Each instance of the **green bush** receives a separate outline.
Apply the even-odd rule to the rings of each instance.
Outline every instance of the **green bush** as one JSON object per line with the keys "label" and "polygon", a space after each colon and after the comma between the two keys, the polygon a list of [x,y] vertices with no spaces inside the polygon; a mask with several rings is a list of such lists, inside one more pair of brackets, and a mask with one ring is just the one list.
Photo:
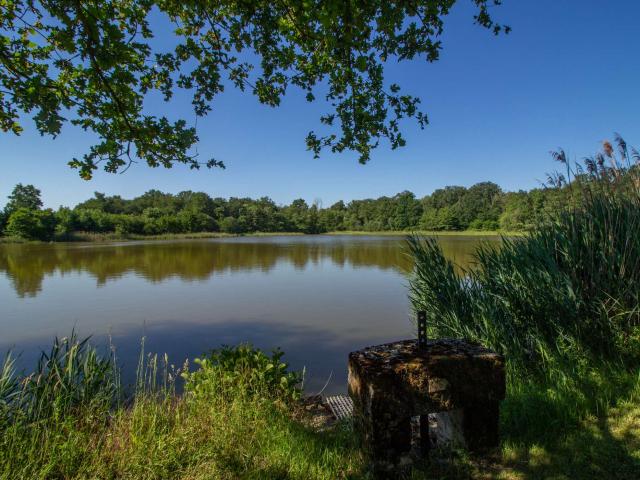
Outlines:
{"label": "green bush", "polygon": [[75,209],[74,213],[76,217],[74,222],[77,230],[89,232],[104,233],[114,232],[116,228],[116,222],[118,215],[108,213],[95,209]]}
{"label": "green bush", "polygon": [[217,226],[213,218],[206,214],[201,212],[190,210],[183,210],[177,214],[177,219],[180,224],[180,227],[183,232],[193,233],[198,232],[209,232],[217,230]]}
{"label": "green bush", "polygon": [[469,229],[473,230],[490,231],[496,231],[499,227],[499,223],[494,220],[487,220],[475,219],[469,224]]}
{"label": "green bush", "polygon": [[163,233],[161,224],[160,219],[146,218],[142,217],[144,218],[143,233],[147,235],[157,235]]}
{"label": "green bush", "polygon": [[218,395],[222,392],[226,392],[232,395],[258,395],[262,397],[292,399],[298,398],[300,394],[299,386],[301,378],[297,373],[289,371],[287,364],[281,361],[284,352],[275,349],[270,356],[259,350],[254,349],[250,344],[242,344],[234,347],[226,346],[212,351],[204,357],[194,360],[200,367],[194,372],[184,372],[185,384],[185,391],[194,394],[201,395],[214,394]]}
{"label": "green bush", "polygon": [[234,234],[243,233],[247,230],[240,220],[233,217],[225,217],[220,223],[220,228],[222,232]]}
{"label": "green bush", "polygon": [[161,217],[154,221],[156,222],[158,233],[182,233],[186,231],[183,224],[178,216],[174,215],[164,215]]}
{"label": "green bush", "polygon": [[10,215],[4,232],[9,236],[13,236],[29,240],[40,240],[47,241],[52,239],[54,235],[56,226],[56,221],[54,213],[50,210],[32,210],[25,208],[19,208]]}
{"label": "green bush", "polygon": [[61,207],[55,214],[56,224],[55,233],[57,238],[64,238],[68,236],[77,229],[76,224],[76,220],[74,212],[70,209],[66,207]]}
{"label": "green bush", "polygon": [[450,207],[446,206],[436,210],[434,209],[426,210],[421,219],[420,227],[425,230],[441,231],[442,230],[461,230],[462,228],[458,214],[455,207]]}
{"label": "green bush", "polygon": [[117,215],[115,219],[115,231],[118,235],[139,234],[144,234],[144,220],[140,216],[121,214],[123,215]]}

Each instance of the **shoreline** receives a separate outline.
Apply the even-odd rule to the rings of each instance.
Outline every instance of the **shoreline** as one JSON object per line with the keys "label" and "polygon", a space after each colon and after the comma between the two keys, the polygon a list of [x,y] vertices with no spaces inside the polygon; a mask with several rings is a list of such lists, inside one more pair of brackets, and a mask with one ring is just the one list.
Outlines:
{"label": "shoreline", "polygon": [[29,240],[13,237],[0,237],[0,245],[17,244],[63,244],[150,241],[189,240],[250,237],[299,236],[318,236],[322,235],[335,236],[394,236],[398,237],[413,234],[440,237],[505,237],[524,236],[527,232],[491,231],[468,230],[462,231],[334,231],[315,234],[308,234],[300,232],[255,232],[239,234],[235,234],[220,232],[207,232],[176,234],[142,235],[135,234],[129,235],[121,235],[113,233],[104,233],[76,232],[62,239],[49,241]]}
{"label": "shoreline", "polygon": [[360,236],[405,236],[415,234],[426,236],[449,236],[472,237],[498,237],[502,236],[509,237],[526,235],[525,231],[511,231],[489,230],[485,231],[479,230],[445,231],[438,231],[409,230],[405,231],[340,231],[326,232],[318,235],[337,235]]}

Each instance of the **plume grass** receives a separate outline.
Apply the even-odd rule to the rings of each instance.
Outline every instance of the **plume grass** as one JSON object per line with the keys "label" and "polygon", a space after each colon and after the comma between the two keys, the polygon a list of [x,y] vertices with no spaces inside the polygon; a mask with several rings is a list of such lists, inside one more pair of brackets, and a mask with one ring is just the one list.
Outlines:
{"label": "plume grass", "polygon": [[[544,436],[550,433],[548,426],[556,424],[561,428],[590,414],[600,414],[637,387],[636,369],[640,361],[640,195],[637,159],[630,154],[623,140],[618,138],[618,155],[609,143],[603,153],[571,168],[563,151],[556,152],[553,157],[567,167],[567,174],[551,176],[564,206],[537,224],[528,237],[505,238],[499,247],[484,243],[476,252],[471,267],[463,270],[446,259],[436,240],[415,235],[408,238],[408,249],[416,264],[410,282],[410,296],[413,309],[427,311],[431,336],[464,337],[484,344],[506,355],[510,392],[506,405],[523,409],[518,414],[514,411],[505,415],[507,430],[517,431],[520,437],[529,433]],[[545,424],[534,417],[549,414],[546,428],[535,428]],[[521,399],[528,399],[532,404],[524,405]]]}

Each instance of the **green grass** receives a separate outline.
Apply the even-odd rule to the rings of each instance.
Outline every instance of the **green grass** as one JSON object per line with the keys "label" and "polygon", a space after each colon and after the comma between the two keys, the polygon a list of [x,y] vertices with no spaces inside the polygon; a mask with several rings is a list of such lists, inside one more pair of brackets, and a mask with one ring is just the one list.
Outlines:
{"label": "green grass", "polygon": [[[254,232],[243,234],[232,234],[220,232],[205,232],[174,234],[147,235],[131,234],[105,233],[83,232],[75,232],[56,239],[56,243],[99,242],[145,241],[150,240],[178,240],[201,239],[246,237],[292,236],[299,236],[305,234],[297,232]],[[0,237],[0,243],[50,243],[35,240],[31,241],[16,237]]]}
{"label": "green grass", "polygon": [[414,478],[455,479],[530,480],[536,479],[561,480],[636,480],[640,474],[640,406],[637,401],[621,402],[619,407],[613,408],[605,415],[587,418],[562,435],[544,443],[519,441],[515,439],[504,440],[498,452],[482,457],[470,457],[462,452],[457,452],[447,457],[448,462],[434,462],[424,471],[414,474]]}
{"label": "green grass", "polygon": [[598,416],[588,416],[565,435],[561,435],[544,443],[509,441],[503,443],[501,459],[501,475],[495,478],[519,479],[538,478],[571,479],[636,479],[640,474],[640,408],[637,399],[621,401],[605,414]]}
{"label": "green grass", "polygon": [[0,237],[0,244],[4,244],[25,243],[42,243],[40,242],[35,242],[23,239],[19,237],[1,236]]}
{"label": "green grass", "polygon": [[[153,478],[162,479],[257,478],[344,478],[362,469],[362,459],[348,427],[343,425],[328,432],[318,433],[305,425],[304,413],[299,404],[298,376],[288,371],[278,352],[270,356],[246,346],[222,349],[197,360],[198,368],[191,372],[170,366],[166,358],[142,355],[137,382],[130,397],[119,388],[117,371],[113,358],[101,359],[94,348],[72,336],[55,342],[50,352],[44,353],[33,374],[23,378],[15,375],[10,357],[5,363],[0,379],[0,478]],[[180,376],[184,381],[184,393],[176,396],[175,385]]]}
{"label": "green grass", "polygon": [[76,232],[64,240],[66,241],[94,242],[125,241],[130,240],[134,241],[143,240],[175,240],[198,239],[221,238],[230,238],[244,236],[254,237],[275,236],[281,235],[286,236],[296,236],[305,234],[293,232],[255,232],[244,234],[232,234],[220,232],[202,232],[194,233],[172,234],[148,235],[130,234],[124,235],[113,233],[107,233],[103,234],[87,232]]}
{"label": "green grass", "polygon": [[[0,479],[84,478],[127,479],[366,479],[371,477],[350,425],[347,421],[323,432],[311,428],[307,412],[299,403],[298,376],[288,370],[279,352],[269,356],[248,346],[227,347],[209,354],[196,361],[196,368],[174,368],[167,358],[141,354],[137,383],[129,394],[121,389],[113,357],[101,358],[88,343],[72,337],[55,342],[29,377],[18,377],[7,362],[0,376]],[[637,377],[629,382],[626,395],[598,416],[588,416],[572,425],[554,426],[558,406],[554,391],[537,389],[510,391],[502,409],[503,444],[499,450],[483,457],[471,457],[462,452],[435,452],[430,459],[407,474],[412,479],[451,478],[532,479],[536,478],[631,479],[640,474],[640,384]],[[184,393],[177,396],[175,388],[178,377],[184,379]]]}

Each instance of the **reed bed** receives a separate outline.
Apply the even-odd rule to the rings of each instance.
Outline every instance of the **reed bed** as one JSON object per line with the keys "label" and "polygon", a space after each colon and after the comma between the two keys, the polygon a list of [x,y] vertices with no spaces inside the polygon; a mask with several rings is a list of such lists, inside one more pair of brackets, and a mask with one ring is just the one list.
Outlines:
{"label": "reed bed", "polygon": [[568,173],[551,177],[552,187],[558,189],[562,203],[554,214],[541,220],[529,235],[521,238],[504,238],[500,248],[486,244],[477,249],[472,267],[461,269],[445,258],[435,239],[410,236],[407,245],[416,265],[410,283],[410,295],[413,309],[427,311],[431,335],[467,338],[487,345],[506,355],[510,394],[505,406],[505,430],[518,437],[555,438],[556,432],[591,415],[605,412],[620,399],[637,392],[640,354],[640,188],[639,154],[618,137],[616,153],[610,143],[605,143],[604,152],[574,167],[569,166],[564,151],[553,154],[566,168]]}

